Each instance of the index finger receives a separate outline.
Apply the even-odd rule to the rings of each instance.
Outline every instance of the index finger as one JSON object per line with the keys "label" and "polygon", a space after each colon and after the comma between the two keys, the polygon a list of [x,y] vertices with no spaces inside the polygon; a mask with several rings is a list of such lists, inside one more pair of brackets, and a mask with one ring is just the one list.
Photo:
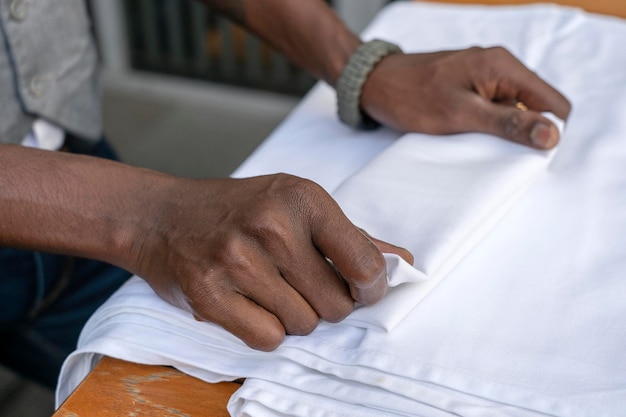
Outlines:
{"label": "index finger", "polygon": [[481,71],[485,74],[493,74],[493,69],[497,74],[497,84],[491,92],[489,99],[500,101],[521,101],[531,110],[538,112],[551,112],[563,120],[567,119],[571,110],[571,104],[563,94],[528,68],[509,52],[502,48],[491,48],[491,57],[487,57],[489,66],[492,71]]}
{"label": "index finger", "polygon": [[539,112],[551,112],[561,119],[566,120],[571,112],[571,105],[567,98],[557,90],[534,73],[530,72],[525,83],[520,76],[522,82],[518,87],[518,93],[516,98],[527,106],[531,110]]}
{"label": "index finger", "polygon": [[386,294],[387,286],[386,265],[383,255],[376,245],[363,233],[346,218],[337,205],[334,210],[322,217],[315,220],[311,230],[313,242],[320,252],[326,257],[330,259],[335,267],[346,281],[349,287],[352,298],[362,304],[372,304],[379,300]]}

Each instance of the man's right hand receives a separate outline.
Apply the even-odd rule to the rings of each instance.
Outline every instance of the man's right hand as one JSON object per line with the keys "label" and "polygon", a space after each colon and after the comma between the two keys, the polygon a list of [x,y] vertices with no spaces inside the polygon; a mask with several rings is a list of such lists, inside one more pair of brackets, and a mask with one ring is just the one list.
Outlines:
{"label": "man's right hand", "polygon": [[332,198],[319,186],[313,182],[285,174],[241,179],[196,180],[179,178],[102,159],[0,144],[0,212],[4,216],[0,228],[0,245],[79,256],[113,263],[142,277],[167,301],[192,312],[198,318],[219,324],[256,349],[271,350],[278,346],[286,334],[303,335],[312,332],[320,318],[334,322],[339,321],[352,311],[355,301],[369,305],[384,296],[386,289],[386,272],[381,250],[397,253],[412,263],[411,255],[407,251],[369,237],[349,221]]}
{"label": "man's right hand", "polygon": [[353,310],[355,302],[370,304],[382,298],[386,291],[386,271],[381,249],[397,253],[412,263],[411,254],[404,250],[371,238],[351,223],[328,193],[311,181],[283,174],[243,179],[197,180],[174,179],[164,194],[154,194],[154,201],[133,237],[134,272],[146,279],[160,296],[171,303],[192,312],[197,318],[219,324],[255,349],[272,350],[280,344],[286,334],[305,335],[314,330],[320,318],[332,322],[340,321]]}

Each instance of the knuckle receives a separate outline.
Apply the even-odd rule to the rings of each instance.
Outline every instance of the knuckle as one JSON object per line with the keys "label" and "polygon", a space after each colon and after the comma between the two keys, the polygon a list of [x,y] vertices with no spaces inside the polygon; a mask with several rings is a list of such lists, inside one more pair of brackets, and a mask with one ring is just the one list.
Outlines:
{"label": "knuckle", "polygon": [[275,210],[260,208],[260,212],[253,222],[248,227],[248,233],[265,246],[269,245],[274,246],[279,245],[282,243],[288,242],[292,231],[291,221]]}
{"label": "knuckle", "polygon": [[478,46],[475,45],[467,49],[467,52],[474,54],[483,54],[486,50],[485,48]]}
{"label": "knuckle", "polygon": [[308,225],[309,227],[318,222],[324,222],[336,216],[340,211],[337,204],[332,198],[320,185],[308,180],[301,179],[290,188],[289,193],[285,199],[290,208],[290,211],[294,219],[298,219],[298,224],[302,226]]}
{"label": "knuckle", "polygon": [[466,59],[466,62],[471,63],[477,62],[477,63],[481,64],[488,60],[488,57],[491,53],[488,48],[484,48],[479,46],[473,46],[468,49],[464,51],[462,56]]}
{"label": "knuckle", "polygon": [[268,326],[262,333],[260,332],[254,335],[250,335],[245,339],[243,340],[247,345],[256,350],[265,351],[267,352],[275,350],[283,342],[285,335],[284,329],[278,326]]}
{"label": "knuckle", "polygon": [[490,47],[487,51],[489,53],[485,55],[485,64],[490,67],[497,73],[503,76],[509,76],[511,71],[517,71],[521,67],[528,71],[528,70],[507,48],[500,46]]}
{"label": "knuckle", "polygon": [[354,309],[354,301],[350,298],[345,298],[339,303],[331,310],[323,314],[322,317],[325,320],[332,323],[337,323],[341,321],[347,317]]}
{"label": "knuckle", "polygon": [[289,196],[290,195],[297,196],[313,194],[318,192],[322,188],[317,184],[310,180],[303,178],[286,174],[280,174],[281,176],[282,185]]}
{"label": "knuckle", "polygon": [[495,46],[487,48],[481,48],[476,55],[478,61],[477,64],[483,71],[487,71],[491,75],[495,75],[497,69],[501,68],[508,61],[510,61],[513,56],[507,49],[501,46]]}
{"label": "knuckle", "polygon": [[209,321],[214,321],[223,313],[228,312],[228,296],[217,286],[208,284],[205,279],[195,279],[190,282],[184,292],[184,296],[189,307],[199,316]]}
{"label": "knuckle", "polygon": [[288,333],[294,335],[307,335],[314,331],[319,323],[319,317],[315,314],[311,314],[306,317],[300,320],[296,323],[291,325],[288,329]]}
{"label": "knuckle", "polygon": [[372,283],[375,279],[379,277],[386,267],[384,258],[381,253],[363,250],[354,254],[353,262],[354,268],[351,272],[350,280],[358,286],[366,286]]}
{"label": "knuckle", "polygon": [[491,58],[501,58],[505,59],[510,58],[511,54],[507,49],[502,46],[495,46],[482,50],[486,52],[485,53],[489,54]]}
{"label": "knuckle", "polygon": [[257,210],[258,214],[250,226],[262,236],[266,236],[268,241],[274,241],[275,239],[288,238],[292,236],[294,232],[304,225],[303,221],[310,220],[324,213],[332,200],[328,193],[319,185],[312,181],[287,174],[277,174],[274,179],[274,183],[270,191],[270,197],[263,202]]}
{"label": "knuckle", "polygon": [[308,207],[316,203],[324,198],[326,193],[319,185],[309,180],[298,178],[291,181],[288,187],[286,187],[287,199],[298,207]]}
{"label": "knuckle", "polygon": [[[238,235],[232,235],[227,237],[223,243],[219,247],[214,255],[220,268],[224,269],[226,273],[242,273],[240,272],[253,269],[249,257],[248,243],[243,238]],[[213,267],[208,273],[216,270]]]}
{"label": "knuckle", "polygon": [[284,173],[274,174],[275,185],[281,189],[288,191],[286,192],[292,191],[296,192],[299,190],[308,186],[308,184],[313,184],[313,182],[304,178]]}

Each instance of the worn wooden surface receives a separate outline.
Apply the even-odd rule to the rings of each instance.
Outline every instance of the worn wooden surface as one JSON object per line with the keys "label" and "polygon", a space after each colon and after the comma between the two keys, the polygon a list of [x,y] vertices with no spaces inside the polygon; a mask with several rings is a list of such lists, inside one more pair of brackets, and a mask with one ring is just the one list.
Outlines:
{"label": "worn wooden surface", "polygon": [[197,417],[229,417],[225,407],[233,392],[240,386],[236,383],[226,383],[210,384],[184,374],[172,368],[162,366],[142,365],[105,357],[57,411],[53,417],[117,417],[121,416],[138,417]]}
{"label": "worn wooden surface", "polygon": [[578,7],[580,7],[590,12],[613,15],[626,18],[626,0],[427,0],[432,1],[454,3],[483,4],[501,5],[510,4],[544,3],[553,3]]}

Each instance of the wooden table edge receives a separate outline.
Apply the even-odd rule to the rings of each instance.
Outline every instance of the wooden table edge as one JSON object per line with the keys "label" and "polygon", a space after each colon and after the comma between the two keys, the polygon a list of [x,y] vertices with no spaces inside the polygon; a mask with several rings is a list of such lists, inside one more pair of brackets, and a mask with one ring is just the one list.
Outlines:
{"label": "wooden table edge", "polygon": [[148,416],[160,416],[165,415],[178,416],[229,417],[226,406],[233,392],[241,386],[235,382],[208,383],[183,373],[171,367],[156,365],[146,365],[134,363],[108,357],[104,357],[59,408],[52,417],[63,417]]}

